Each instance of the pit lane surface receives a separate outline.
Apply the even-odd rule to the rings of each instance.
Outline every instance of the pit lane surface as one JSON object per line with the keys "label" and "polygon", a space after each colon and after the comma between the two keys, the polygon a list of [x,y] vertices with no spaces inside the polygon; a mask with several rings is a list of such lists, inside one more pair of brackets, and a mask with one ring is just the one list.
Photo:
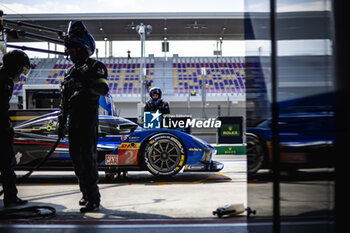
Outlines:
{"label": "pit lane surface", "polygon": [[[225,164],[225,168],[219,173],[181,173],[171,179],[160,180],[145,172],[129,172],[128,178],[111,182],[104,178],[104,173],[100,173],[100,189],[102,197],[101,210],[97,213],[80,214],[78,203],[81,195],[73,172],[36,172],[23,184],[18,186],[20,198],[29,200],[29,205],[48,205],[56,208],[58,214],[51,219],[37,220],[0,220],[0,232],[38,232],[42,233],[71,232],[91,232],[98,233],[123,232],[127,233],[144,232],[160,233],[191,232],[209,233],[216,232],[224,233],[235,232],[272,232],[272,221],[267,217],[272,215],[272,186],[269,173],[263,170],[259,171],[257,177],[247,183],[246,176],[246,156],[217,156],[215,159]],[[319,204],[327,205],[327,197],[333,196],[329,192],[329,178],[323,179],[318,170],[303,170],[305,179],[297,181],[289,177],[284,178],[282,186],[283,206],[296,217],[325,207]],[[312,215],[310,219],[303,216],[301,221],[291,220],[281,223],[283,232],[307,232],[328,233],[330,228],[330,219],[314,218]],[[251,218],[248,224],[245,216],[222,219],[212,215],[212,211],[225,204],[242,202],[247,206],[247,196],[249,200],[249,206],[257,210],[260,218]],[[313,184],[306,191],[305,182]],[[26,172],[17,172],[18,176]],[[4,208],[0,200],[0,209]],[[290,178],[293,182],[287,182]],[[313,178],[317,175],[317,179]]]}
{"label": "pit lane surface", "polygon": [[[186,219],[190,218],[203,219],[211,219],[216,218],[211,213],[217,208],[229,203],[243,203],[247,205],[247,196],[246,163],[245,156],[218,156],[214,159],[225,164],[225,168],[222,171],[209,173],[180,173],[174,177],[165,179],[158,179],[147,172],[129,172],[127,177],[122,179],[111,181],[105,179],[103,171],[100,174],[100,182],[99,186],[101,194],[101,207],[99,212],[95,213],[88,213],[84,215],[79,212],[80,206],[77,204],[81,196],[75,176],[73,172],[41,171],[32,173],[32,175],[25,183],[18,186],[20,197],[29,201],[29,205],[48,205],[56,208],[57,214],[54,220],[85,219],[113,219],[117,220],[134,219]],[[16,171],[18,176],[26,172],[21,171]]]}

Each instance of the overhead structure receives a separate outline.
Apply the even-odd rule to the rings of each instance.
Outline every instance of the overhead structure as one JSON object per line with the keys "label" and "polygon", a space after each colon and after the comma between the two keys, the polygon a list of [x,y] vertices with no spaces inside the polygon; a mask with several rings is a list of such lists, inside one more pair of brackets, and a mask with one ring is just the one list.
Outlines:
{"label": "overhead structure", "polygon": [[[146,40],[155,40],[162,41],[164,37],[164,28],[166,28],[166,37],[171,40],[217,40],[220,35],[226,40],[265,39],[269,40],[269,14],[261,12],[183,12],[159,12],[157,13],[100,13],[48,14],[6,14],[2,17],[6,20],[19,21],[26,23],[40,25],[50,28],[55,28],[59,31],[65,32],[69,21],[76,20],[82,20],[96,40],[101,41],[107,40],[112,41],[135,41],[139,40],[139,36],[135,33],[135,29],[141,22],[145,25],[153,25],[152,33]],[[322,25],[329,24],[329,16],[330,12],[325,11],[321,12],[282,12],[277,14],[279,24],[284,26],[277,29],[280,31],[278,40],[290,39],[290,29],[295,29],[294,39],[328,39],[330,34],[323,29]],[[8,42],[21,42],[32,41],[27,38],[23,38],[17,39],[9,36]],[[47,32],[43,29],[39,34],[47,36]],[[29,33],[32,32],[29,27],[24,30]],[[254,18],[254,24],[251,23],[250,18]],[[25,24],[20,27],[24,28]]]}

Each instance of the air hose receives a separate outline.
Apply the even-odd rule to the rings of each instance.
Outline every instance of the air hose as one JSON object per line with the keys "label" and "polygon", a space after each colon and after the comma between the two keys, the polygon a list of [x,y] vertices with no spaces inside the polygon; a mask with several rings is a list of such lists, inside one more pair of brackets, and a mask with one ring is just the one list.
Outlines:
{"label": "air hose", "polygon": [[[26,218],[45,218],[55,216],[56,212],[55,208],[48,206],[28,206],[30,207],[18,208],[12,208],[14,209],[7,208],[3,210],[0,211],[0,219]],[[60,138],[58,138],[46,155],[37,165],[29,170],[26,174],[19,178],[17,180],[16,184],[24,183],[22,182],[29,177],[34,171],[38,169],[45,163],[55,150],[60,142]],[[45,209],[49,212],[44,213],[41,211],[39,210]],[[2,189],[0,192],[0,196],[2,195],[4,191]]]}

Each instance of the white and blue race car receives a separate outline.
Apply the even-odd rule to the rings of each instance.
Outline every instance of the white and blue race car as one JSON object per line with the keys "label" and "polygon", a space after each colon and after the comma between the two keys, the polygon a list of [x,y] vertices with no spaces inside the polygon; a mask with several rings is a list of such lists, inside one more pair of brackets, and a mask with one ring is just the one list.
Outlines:
{"label": "white and blue race car", "polygon": [[[223,164],[212,160],[212,156],[216,153],[216,149],[208,143],[199,138],[186,133],[175,130],[167,129],[144,129],[133,122],[122,117],[99,115],[99,138],[97,146],[99,169],[105,171],[107,176],[112,176],[121,172],[125,172],[135,170],[146,170],[158,177],[169,177],[174,175],[181,171],[212,172],[220,171],[223,167]],[[14,129],[15,133],[14,145],[18,169],[28,169],[36,165],[45,156],[57,139],[57,117],[60,111],[56,111],[30,120],[17,125]],[[59,170],[72,169],[71,159],[69,155],[69,148],[68,139],[63,139],[54,152],[40,169]]]}

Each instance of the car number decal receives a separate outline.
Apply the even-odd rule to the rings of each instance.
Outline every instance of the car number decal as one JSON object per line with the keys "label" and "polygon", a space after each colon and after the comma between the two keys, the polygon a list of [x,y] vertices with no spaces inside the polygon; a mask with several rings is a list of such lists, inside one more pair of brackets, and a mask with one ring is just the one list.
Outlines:
{"label": "car number decal", "polygon": [[122,143],[118,148],[118,165],[138,165],[138,155],[140,148],[140,143],[135,143],[131,142],[133,143]]}

